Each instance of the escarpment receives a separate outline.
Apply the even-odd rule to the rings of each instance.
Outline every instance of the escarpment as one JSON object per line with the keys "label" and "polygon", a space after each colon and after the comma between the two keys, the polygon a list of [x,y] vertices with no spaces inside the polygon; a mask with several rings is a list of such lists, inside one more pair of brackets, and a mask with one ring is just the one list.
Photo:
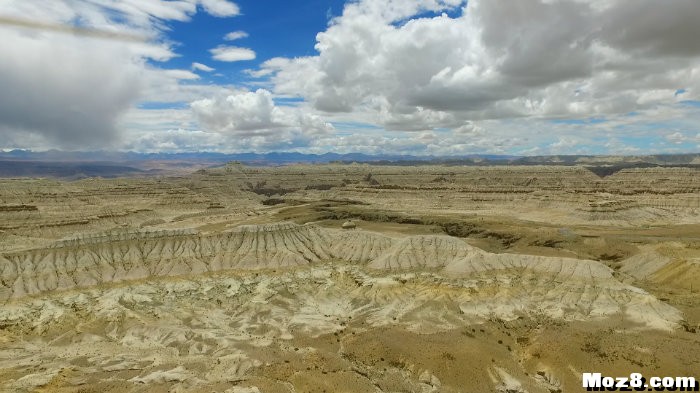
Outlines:
{"label": "escarpment", "polygon": [[326,241],[315,227],[290,224],[272,224],[257,226],[242,226],[232,231],[213,235],[202,235],[188,231],[176,231],[117,233],[86,238],[61,241],[47,248],[8,253],[0,256],[0,298],[4,300],[52,291],[149,278],[183,275],[190,275],[234,269],[254,269],[277,268],[302,265],[331,258]]}
{"label": "escarpment", "polygon": [[47,248],[3,254],[0,260],[0,295],[2,301],[57,291],[92,287],[114,283],[179,276],[190,277],[213,272],[286,269],[323,263],[365,266],[371,271],[408,272],[433,272],[456,282],[467,279],[467,287],[476,288],[481,295],[470,295],[468,301],[460,306],[476,315],[492,312],[511,318],[519,313],[548,308],[552,316],[563,316],[563,310],[569,307],[568,318],[584,318],[624,313],[641,323],[664,328],[674,325],[680,317],[674,309],[661,303],[652,296],[614,279],[610,269],[598,262],[568,258],[489,253],[450,236],[419,235],[396,238],[365,231],[344,231],[290,223],[259,225],[244,225],[223,233],[204,235],[191,231],[128,232],[61,241]]}
{"label": "escarpment", "polygon": [[526,165],[519,166],[443,165],[417,166],[348,164],[253,167],[233,164],[176,176],[64,181],[45,179],[0,179],[0,392],[73,392],[85,390],[110,392],[179,391],[232,393],[290,391],[462,392],[523,391],[538,393],[580,390],[580,372],[594,364],[603,375],[620,375],[620,370],[636,370],[651,375],[691,375],[697,369],[700,272],[700,179],[696,168],[610,166],[594,172],[582,166]]}

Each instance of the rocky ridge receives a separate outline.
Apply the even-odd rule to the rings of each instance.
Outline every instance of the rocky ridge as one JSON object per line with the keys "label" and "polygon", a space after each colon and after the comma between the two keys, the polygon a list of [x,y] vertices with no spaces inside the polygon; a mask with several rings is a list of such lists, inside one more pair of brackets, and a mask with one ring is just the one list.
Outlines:
{"label": "rocky ridge", "polygon": [[464,288],[465,293],[456,292],[462,313],[481,318],[491,313],[510,319],[535,311],[544,312],[553,317],[576,319],[624,314],[632,320],[649,327],[671,329],[682,318],[678,312],[641,290],[619,282],[613,277],[611,269],[595,261],[566,258],[491,253],[481,250],[453,237],[420,235],[396,238],[366,231],[345,231],[288,223],[261,225],[244,225],[223,233],[206,235],[189,231],[133,232],[61,241],[47,248],[6,253],[0,256],[0,296],[3,302],[18,301],[25,297],[127,282],[172,277],[188,277],[225,271],[275,270],[327,264],[350,264],[364,271],[378,270],[418,274],[431,272]]}

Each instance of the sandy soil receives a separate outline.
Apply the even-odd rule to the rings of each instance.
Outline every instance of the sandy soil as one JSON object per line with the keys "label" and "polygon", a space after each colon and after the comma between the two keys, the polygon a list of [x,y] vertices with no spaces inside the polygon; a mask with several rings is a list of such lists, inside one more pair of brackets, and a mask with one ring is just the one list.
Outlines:
{"label": "sandy soil", "polygon": [[[700,364],[700,175],[690,168],[625,169],[603,179],[582,167],[401,167],[358,165],[332,165],[256,168],[233,165],[178,177],[80,180],[0,179],[0,392],[562,392],[580,392],[581,372],[594,371],[617,377],[637,371],[649,376],[696,376]],[[340,229],[350,219],[356,229]]]}

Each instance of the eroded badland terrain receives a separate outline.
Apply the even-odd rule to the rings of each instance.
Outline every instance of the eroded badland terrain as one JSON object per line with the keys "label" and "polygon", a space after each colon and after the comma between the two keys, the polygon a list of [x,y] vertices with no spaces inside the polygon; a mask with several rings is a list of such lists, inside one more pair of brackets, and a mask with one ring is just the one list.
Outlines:
{"label": "eroded badland terrain", "polygon": [[[232,164],[179,177],[62,181],[41,179],[0,179],[0,392],[580,392],[582,371],[614,376],[640,372],[647,376],[696,376],[700,367],[700,173],[694,168],[625,169],[602,178],[582,166],[480,167],[329,165],[258,168]],[[341,228],[349,220],[354,229]]]}

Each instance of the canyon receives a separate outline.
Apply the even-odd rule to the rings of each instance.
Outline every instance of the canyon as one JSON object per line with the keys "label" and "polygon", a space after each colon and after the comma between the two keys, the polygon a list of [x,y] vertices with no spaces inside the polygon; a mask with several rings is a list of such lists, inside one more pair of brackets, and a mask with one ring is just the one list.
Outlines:
{"label": "canyon", "polygon": [[693,376],[700,367],[700,181],[697,167],[638,167],[599,171],[584,165],[401,166],[339,163],[257,167],[233,163],[184,174],[105,179],[0,178],[0,391],[17,392],[553,392],[581,391],[581,373],[596,371],[606,375]]}

